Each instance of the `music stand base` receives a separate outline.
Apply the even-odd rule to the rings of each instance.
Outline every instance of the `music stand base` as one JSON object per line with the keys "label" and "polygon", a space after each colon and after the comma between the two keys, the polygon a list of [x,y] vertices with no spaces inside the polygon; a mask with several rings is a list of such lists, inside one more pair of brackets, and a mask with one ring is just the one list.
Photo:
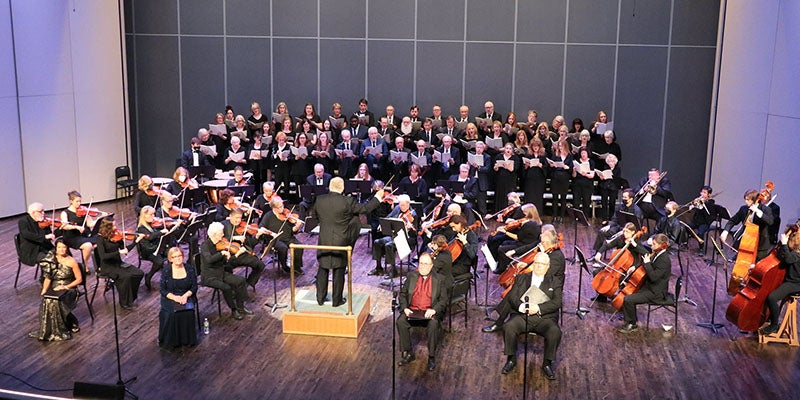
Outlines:
{"label": "music stand base", "polygon": [[698,323],[695,325],[702,327],[707,328],[713,331],[715,334],[719,332],[717,331],[722,328],[725,325],[718,323],[711,322],[707,322],[705,323]]}
{"label": "music stand base", "polygon": [[697,302],[696,302],[687,296],[684,296],[678,301],[683,302],[696,307],[698,306]]}
{"label": "music stand base", "polygon": [[268,303],[263,304],[266,305],[264,306],[271,309],[270,313],[274,313],[278,309],[287,308],[288,306],[287,304],[266,302]]}
{"label": "music stand base", "polygon": [[575,314],[579,319],[583,320],[584,316],[589,313],[590,313],[590,310],[582,307],[578,307],[580,308],[574,309],[575,310],[571,311],[571,314]]}

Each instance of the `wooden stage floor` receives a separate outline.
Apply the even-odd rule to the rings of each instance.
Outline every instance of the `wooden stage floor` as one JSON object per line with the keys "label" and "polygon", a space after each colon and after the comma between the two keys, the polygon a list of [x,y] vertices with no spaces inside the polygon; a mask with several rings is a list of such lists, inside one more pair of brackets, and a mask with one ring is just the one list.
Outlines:
{"label": "wooden stage floor", "polygon": [[[219,318],[208,288],[200,288],[201,315],[210,319],[211,334],[201,338],[200,345],[171,352],[157,347],[159,297],[155,275],[153,292],[141,287],[137,308],[121,312],[119,320],[123,379],[138,377],[128,388],[143,399],[170,398],[227,399],[390,399],[392,386],[392,343],[391,292],[365,273],[374,266],[365,239],[360,239],[354,254],[354,290],[371,295],[372,312],[358,339],[283,335],[281,329],[282,309],[272,315],[262,304],[272,298],[272,280],[276,273],[268,267],[249,306],[256,314],[236,322],[223,303],[223,315]],[[539,370],[543,345],[540,338],[530,339],[529,397],[575,399],[720,399],[799,398],[795,388],[800,377],[797,348],[774,344],[759,345],[755,336],[741,333],[723,317],[730,298],[725,294],[721,269],[715,320],[725,325],[717,334],[695,324],[710,321],[714,272],[695,252],[682,254],[691,273],[687,294],[698,303],[697,308],[682,302],[677,333],[663,331],[662,324],[671,324],[671,315],[663,311],[653,313],[650,330],[644,328],[645,306],[639,308],[641,330],[627,336],[616,332],[621,321],[608,322],[614,308],[606,304],[595,305],[583,320],[567,313],[562,323],[563,339],[555,365],[557,381],[546,381]],[[71,341],[45,344],[26,336],[36,326],[40,289],[30,268],[23,267],[18,290],[12,287],[17,264],[12,237],[17,231],[17,218],[0,219],[0,338],[0,388],[38,392],[4,374],[10,374],[42,389],[67,389],[49,394],[70,397],[73,381],[114,384],[117,378],[110,294],[95,300],[96,321],[92,324],[83,301],[76,310],[82,329]],[[509,376],[499,374],[504,362],[501,334],[484,334],[479,329],[488,323],[472,297],[467,327],[461,315],[457,315],[439,350],[436,371],[428,372],[424,365],[427,354],[423,329],[413,331],[417,361],[397,369],[397,399],[520,399],[523,379],[521,363]],[[578,265],[567,265],[564,308],[573,311],[577,304]],[[298,286],[311,288],[316,269],[313,252],[305,252],[306,275],[299,277]],[[279,301],[289,302],[289,277],[281,272],[277,278]],[[594,228],[580,228],[577,235],[580,248],[589,249],[594,239]],[[133,214],[130,202],[120,201],[98,205],[104,210]],[[582,305],[588,308],[592,292],[589,278],[584,276]],[[572,225],[562,225],[569,257],[574,241]],[[492,275],[489,284],[489,303],[497,303],[500,293]],[[483,303],[486,276],[482,273],[478,283],[479,302]],[[671,288],[681,270],[674,255]],[[301,237],[306,243],[316,243],[316,238]],[[125,224],[133,227],[132,217]]]}

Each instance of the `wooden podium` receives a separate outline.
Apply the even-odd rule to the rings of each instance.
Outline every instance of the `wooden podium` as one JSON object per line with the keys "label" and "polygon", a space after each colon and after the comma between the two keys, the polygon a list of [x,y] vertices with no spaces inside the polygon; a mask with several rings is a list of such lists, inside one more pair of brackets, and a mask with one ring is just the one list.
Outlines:
{"label": "wooden podium", "polygon": [[348,315],[346,306],[333,307],[328,303],[322,306],[317,305],[315,290],[299,290],[295,299],[296,311],[287,311],[283,313],[283,333],[324,336],[357,338],[360,331],[364,326],[369,315],[371,304],[369,295],[362,293],[352,293],[352,303],[353,314]]}

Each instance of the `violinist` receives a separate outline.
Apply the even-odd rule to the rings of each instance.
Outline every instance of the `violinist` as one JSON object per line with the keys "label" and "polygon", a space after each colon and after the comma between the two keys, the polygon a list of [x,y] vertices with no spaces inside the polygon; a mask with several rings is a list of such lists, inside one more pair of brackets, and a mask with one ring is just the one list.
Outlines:
{"label": "violinist", "polygon": [[[366,215],[367,222],[370,226],[371,234],[371,239],[376,240],[382,238],[387,235],[380,231],[380,219],[385,218],[390,214],[395,207],[397,197],[387,191],[387,195],[384,197],[379,206]],[[373,180],[370,193],[374,193],[379,190],[384,190],[386,186],[382,180]],[[358,198],[359,202],[362,202],[362,193],[358,193]],[[365,193],[363,197],[367,197]]]}
{"label": "violinist", "polygon": [[[634,259],[633,264],[635,266],[641,265],[643,255],[648,253],[648,249],[643,245],[634,237],[637,231],[636,226],[629,222],[624,227],[621,232],[614,236],[608,241],[604,241],[602,246],[597,251],[593,258],[594,262],[593,265],[594,268],[593,275],[597,275],[602,269],[600,262],[604,253],[609,250],[616,249],[622,249],[628,243],[627,247]],[[591,300],[601,303],[607,303],[609,298],[604,295],[599,294]]]}
{"label": "violinist", "polygon": [[[615,211],[614,216],[608,224],[604,226],[599,230],[593,245],[594,252],[597,253],[603,244],[620,231],[627,223],[632,222],[637,225],[640,225],[643,217],[642,211],[634,202],[634,191],[629,188],[622,191],[621,199],[622,201]],[[593,258],[597,255],[592,255],[591,258]]]}
{"label": "violinist", "polygon": [[276,193],[274,189],[274,182],[270,181],[262,183],[262,194],[260,195],[254,200],[253,205],[254,208],[262,211],[262,219],[265,214],[271,210],[270,203],[274,198],[281,199]]}
{"label": "violinist", "polygon": [[[555,359],[562,335],[562,331],[558,324],[559,311],[562,306],[563,277],[557,275],[550,255],[545,252],[539,252],[534,257],[531,273],[517,275],[510,291],[497,306],[498,318],[493,324],[483,328],[482,331],[488,333],[502,330],[504,338],[504,353],[506,357],[506,362],[501,371],[503,375],[510,373],[515,367],[517,363],[516,358],[518,337],[527,328],[528,332],[534,332],[543,337],[545,341],[542,369],[543,376],[553,381],[556,377],[552,364]],[[505,322],[510,315],[510,320]]]}
{"label": "violinist", "polygon": [[651,219],[658,222],[666,213],[664,208],[667,202],[672,199],[671,184],[668,177],[664,176],[657,168],[651,168],[648,172],[647,176],[641,179],[636,190],[638,200],[638,204],[642,211],[645,218]]}
{"label": "violinist", "polygon": [[530,244],[523,245],[513,250],[508,251],[500,256],[510,258],[516,256],[520,257],[530,251],[536,248],[550,255],[550,269],[555,276],[564,281],[566,264],[565,257],[561,249],[563,244],[559,235],[552,224],[545,224],[541,226],[541,232],[538,244],[534,242]]}
{"label": "violinist", "polygon": [[216,207],[215,221],[221,222],[227,219],[232,211],[238,207],[236,199],[235,194],[232,190],[228,189],[223,189],[219,194],[219,202]]}
{"label": "violinist", "polygon": [[[39,261],[41,261],[53,247],[53,241],[55,236],[52,230],[41,226],[39,223],[45,221],[45,216],[44,207],[41,203],[35,202],[27,206],[27,214],[18,221],[19,235],[20,239],[19,260],[24,264],[33,266],[37,266]],[[51,225],[55,221],[50,221]]]}
{"label": "violinist", "polygon": [[[711,225],[717,218],[717,212],[714,199],[711,196],[713,189],[709,186],[703,186],[700,191],[700,194],[698,198],[694,199],[689,207],[695,211],[689,224],[691,228],[696,230],[698,236],[702,238],[709,229]],[[704,252],[704,248],[702,243],[698,245],[698,252],[703,255]]]}
{"label": "violinist", "polygon": [[183,167],[177,167],[173,174],[173,181],[168,185],[167,190],[168,192],[177,197],[175,201],[179,204],[191,206],[193,205],[191,200],[195,195],[186,193],[199,188],[199,184],[195,179],[190,177],[187,169]]}
{"label": "violinist", "polygon": [[766,303],[769,310],[769,325],[761,329],[761,334],[768,335],[777,333],[779,328],[780,309],[779,302],[788,296],[793,293],[800,292],[800,234],[796,229],[789,232],[782,234],[777,254],[781,262],[781,267],[785,268],[786,272],[783,283],[768,295]]}
{"label": "violinist", "polygon": [[[462,215],[462,210],[459,204],[451,202],[443,187],[438,187],[435,191],[435,196],[444,195],[437,203],[436,199],[432,200],[423,212],[429,217],[426,219],[421,219],[420,228],[418,232],[421,237],[421,249],[425,248],[434,234],[443,233],[449,229],[447,217],[454,215]],[[429,209],[432,209],[428,212],[425,212]]]}
{"label": "violinist", "polygon": [[201,276],[203,285],[221,290],[226,303],[232,311],[232,317],[237,320],[242,320],[245,315],[253,315],[252,311],[245,307],[244,302],[247,298],[247,292],[244,278],[226,271],[224,266],[231,256],[225,245],[227,241],[223,240],[224,236],[224,226],[218,222],[212,222],[207,229],[208,239],[204,241],[201,247]]}
{"label": "violinist", "polygon": [[748,190],[744,194],[745,205],[741,206],[737,212],[731,217],[720,236],[720,240],[724,242],[735,226],[741,224],[741,226],[734,234],[734,247],[738,248],[741,237],[745,229],[745,222],[748,221],[758,226],[758,245],[756,257],[756,262],[762,259],[768,255],[772,247],[769,238],[769,227],[774,221],[771,208],[763,204],[759,204],[759,192],[756,190]]}
{"label": "violinist", "polygon": [[[490,176],[490,171],[492,171],[491,157],[485,153],[486,146],[484,142],[480,141],[475,141],[475,151],[473,156],[483,160],[481,165],[475,161],[469,161],[469,155],[467,158],[470,169],[469,175],[477,179],[478,193],[476,197],[475,204],[476,208],[480,215],[485,215],[487,212],[486,201],[487,203],[487,193],[493,185]],[[472,125],[477,133],[477,129]]]}
{"label": "violinist", "polygon": [[241,166],[237,165],[233,170],[233,178],[227,181],[227,187],[236,186],[249,186],[248,180],[244,178],[244,171]]}
{"label": "violinist", "polygon": [[[381,259],[385,254],[386,264],[391,266],[386,273],[385,279],[391,279],[399,276],[395,266],[395,257],[396,253],[395,236],[393,232],[382,232],[386,236],[373,240],[372,253],[372,257],[376,262],[376,267],[367,274],[373,276],[380,276],[384,274],[384,269],[381,264]],[[385,218],[394,218],[402,220],[404,224],[404,231],[396,233],[399,235],[404,234],[407,240],[409,247],[413,249],[417,247],[417,229],[419,221],[415,211],[410,206],[410,198],[406,195],[399,195],[397,198],[398,203]]]}
{"label": "violinist", "polygon": [[183,151],[181,158],[181,166],[188,169],[190,167],[208,166],[212,165],[213,160],[207,155],[201,151],[201,139],[197,137],[192,137],[190,143],[190,150]]}
{"label": "violinist", "polygon": [[174,229],[170,238],[170,242],[165,245],[172,246],[177,241],[186,242],[190,242],[190,255],[197,254],[197,238],[192,235],[187,238],[186,232],[187,228],[187,222],[191,222],[196,216],[196,214],[187,209],[182,209],[174,205],[175,198],[167,192],[161,192],[161,203],[159,208],[155,213],[155,220],[149,223],[157,229],[165,228],[168,229]]}
{"label": "violinist", "polygon": [[232,267],[248,267],[251,269],[249,274],[246,279],[246,284],[254,289],[259,279],[265,268],[264,262],[253,254],[253,250],[259,239],[262,235],[271,233],[265,228],[261,228],[255,223],[243,220],[243,213],[241,209],[236,208],[231,211],[228,220],[223,222],[224,232],[224,237],[228,239],[231,243],[236,242],[241,245],[236,253],[232,253],[228,261]]}
{"label": "violinist", "polygon": [[[494,272],[498,274],[506,270],[512,260],[506,255],[509,251],[528,246],[534,246],[539,243],[541,232],[542,222],[537,209],[533,204],[528,203],[520,207],[525,215],[521,219],[512,221],[504,226],[499,227],[498,231],[504,233],[508,239],[501,244],[496,250],[497,254],[498,266]],[[506,227],[513,228],[518,225],[518,228],[506,230]]]}
{"label": "violinist", "polygon": [[[152,267],[145,275],[145,286],[147,290],[151,290],[151,280],[155,273],[162,269],[166,260],[166,250],[173,240],[165,240],[164,236],[171,232],[165,227],[158,229],[153,228],[152,224],[155,217],[155,209],[148,205],[141,209],[138,220],[137,233],[145,235],[139,242],[140,258],[152,262]],[[172,229],[176,229],[176,224]]]}
{"label": "violinist", "polygon": [[138,215],[142,208],[148,205],[154,207],[156,206],[158,199],[158,191],[154,190],[152,178],[147,175],[142,175],[138,181],[138,189],[135,193],[133,203],[134,209],[137,214]]}
{"label": "violinist", "polygon": [[473,230],[469,229],[466,218],[462,215],[452,215],[448,223],[452,233],[448,238],[448,231],[444,233],[449,242],[457,240],[462,243],[463,249],[460,255],[453,260],[452,272],[453,276],[457,276],[470,273],[472,270],[472,266],[477,262],[478,240],[477,234]]}
{"label": "violinist", "polygon": [[[625,296],[623,303],[622,310],[624,317],[624,324],[618,331],[621,333],[630,333],[637,330],[637,320],[636,305],[662,300],[666,297],[668,290],[668,285],[671,274],[671,261],[667,251],[669,244],[669,240],[665,234],[657,234],[653,236],[653,252],[649,254],[644,254],[643,259],[645,274],[645,278],[641,288],[635,293]],[[630,273],[637,267],[633,266],[627,271]]]}
{"label": "violinist", "polygon": [[[64,241],[70,249],[79,249],[82,253],[82,260],[88,272],[88,266],[87,262],[91,257],[91,253],[97,238],[89,236],[92,230],[97,222],[102,220],[103,214],[94,214],[101,217],[96,220],[86,207],[81,206],[82,198],[80,193],[73,190],[68,193],[69,205],[67,209],[61,212],[62,229]],[[81,209],[82,216],[78,216]]]}
{"label": "violinist", "polygon": [[423,204],[427,202],[429,193],[427,182],[421,177],[421,168],[416,164],[410,164],[408,168],[408,175],[404,177],[399,181],[398,185],[402,195],[404,191],[411,196],[409,192],[416,193],[410,200]]}
{"label": "violinist", "polygon": [[100,265],[96,266],[98,270],[102,270],[102,274],[113,278],[119,297],[119,303],[122,309],[128,310],[132,308],[138,296],[138,288],[145,273],[140,269],[122,260],[122,256],[126,256],[145,235],[139,233],[129,245],[125,245],[124,235],[117,241],[113,241],[117,232],[114,220],[110,218],[101,219],[98,234],[101,238],[97,244]]}
{"label": "violinist", "polygon": [[[302,229],[304,223],[298,218],[290,217],[288,210],[284,208],[283,202],[278,196],[269,201],[270,211],[264,214],[259,226],[273,232],[277,237],[274,242],[273,247],[278,255],[278,262],[284,272],[289,272],[288,253],[289,245],[293,243],[297,244],[301,243],[296,239],[296,233]],[[303,275],[303,248],[295,248],[291,257],[294,262],[295,275]]]}

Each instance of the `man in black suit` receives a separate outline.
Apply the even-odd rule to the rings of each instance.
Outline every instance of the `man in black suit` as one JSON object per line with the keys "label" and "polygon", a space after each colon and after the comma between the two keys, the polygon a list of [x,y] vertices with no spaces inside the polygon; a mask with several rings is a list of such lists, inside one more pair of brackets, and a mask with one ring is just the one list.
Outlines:
{"label": "man in black suit", "polygon": [[350,124],[349,129],[351,133],[352,138],[363,140],[367,138],[368,131],[368,127],[363,125],[359,125],[359,118],[355,115],[350,117]]}
{"label": "man in black suit", "polygon": [[457,147],[452,146],[453,138],[447,135],[444,135],[441,140],[442,145],[435,150],[442,155],[440,159],[435,153],[431,160],[437,168],[437,177],[448,178],[452,175],[458,173],[458,169],[461,162],[460,152]]}
{"label": "man in black suit", "polygon": [[[500,113],[495,112],[494,105],[492,101],[486,101],[484,105],[484,112],[480,114],[477,118],[486,119],[493,121],[503,121]],[[492,128],[491,124],[480,124],[476,122],[476,125],[478,125],[479,131],[483,132],[486,135],[490,135]]]}
{"label": "man in black suit", "polygon": [[376,126],[375,116],[372,112],[368,110],[368,101],[364,98],[360,98],[358,106],[359,110],[352,114],[360,119],[367,118],[366,124],[362,124],[366,128]]}
{"label": "man in black suit", "polygon": [[183,152],[181,159],[181,166],[188,169],[189,167],[196,166],[208,166],[212,165],[212,163],[208,156],[200,151],[201,142],[198,137],[192,137],[191,142],[191,149]]}
{"label": "man in black suit", "polygon": [[419,258],[418,271],[410,271],[407,275],[406,283],[401,289],[399,296],[399,306],[401,313],[396,322],[402,354],[398,365],[403,366],[408,364],[415,359],[412,347],[410,332],[411,326],[410,320],[416,320],[425,323],[428,336],[428,362],[427,367],[429,371],[435,370],[435,355],[438,343],[442,335],[442,327],[441,323],[448,300],[444,277],[433,271],[433,261],[429,253],[423,253]]}
{"label": "man in black suit", "polygon": [[[378,207],[383,198],[384,191],[380,189],[367,203],[360,204],[352,197],[342,195],[344,188],[344,180],[340,177],[336,177],[330,180],[329,188],[330,192],[319,197],[316,207],[316,213],[319,219],[319,232],[318,245],[337,246],[353,246],[357,240],[361,225],[358,215],[368,213]],[[317,277],[317,301],[319,305],[323,304],[327,296],[329,270],[333,270],[333,284],[332,305],[336,307],[344,304],[342,293],[344,285],[344,273],[348,262],[346,252],[340,251],[317,251],[319,266]]]}
{"label": "man in black suit", "polygon": [[225,265],[232,255],[226,250],[217,250],[216,244],[224,238],[224,226],[218,222],[212,222],[207,229],[208,238],[201,246],[201,275],[203,285],[221,290],[226,303],[232,311],[233,318],[237,320],[243,319],[245,315],[253,315],[252,311],[245,307],[244,302],[247,297],[246,282],[243,277],[225,271]]}
{"label": "man in black suit", "polygon": [[[653,251],[654,255],[646,254],[643,256],[644,268],[646,273],[643,284],[640,290],[624,298],[622,309],[624,317],[624,325],[618,331],[622,333],[629,333],[637,330],[637,320],[636,305],[649,303],[655,301],[662,300],[666,297],[671,270],[671,261],[667,252],[669,245],[669,240],[665,234],[657,234],[652,237],[653,243]],[[635,265],[630,268],[635,270]]]}
{"label": "man in black suit", "polygon": [[720,240],[724,242],[727,239],[729,232],[733,232],[733,228],[741,223],[742,225],[734,234],[734,247],[738,248],[745,228],[745,222],[749,220],[758,226],[759,235],[756,262],[767,256],[772,248],[769,236],[769,227],[774,223],[774,219],[771,208],[763,204],[760,204],[758,198],[760,193],[756,190],[747,190],[744,195],[745,205],[741,206],[739,209],[729,220],[720,236]]}
{"label": "man in black suit", "polygon": [[337,155],[338,163],[338,172],[341,177],[348,179],[354,176],[357,168],[356,159],[360,153],[360,147],[357,140],[351,140],[351,132],[347,129],[343,129],[341,132],[341,142],[336,147],[337,150],[345,151],[348,150],[353,153],[348,157],[340,156]]}
{"label": "man in black suit", "polygon": [[657,221],[666,216],[665,206],[667,202],[673,198],[671,191],[671,183],[666,176],[662,176],[657,168],[651,168],[648,172],[647,176],[641,179],[636,189],[636,196],[641,198],[637,204],[641,209],[644,217],[650,219]]}
{"label": "man in black suit", "polygon": [[23,264],[35,266],[45,257],[47,252],[53,249],[52,241],[56,236],[44,228],[39,228],[38,221],[44,220],[44,209],[42,203],[34,202],[29,205],[27,209],[27,215],[23,216],[18,222],[20,241],[19,259]]}
{"label": "man in black suit", "polygon": [[494,332],[502,328],[504,335],[504,353],[508,358],[502,369],[502,374],[507,374],[515,368],[518,336],[527,331],[536,333],[544,338],[545,342],[542,370],[544,375],[549,379],[555,379],[552,363],[555,358],[562,334],[558,321],[562,301],[563,279],[555,274],[550,272],[553,268],[550,256],[545,252],[538,252],[534,258],[532,273],[517,275],[510,291],[497,307],[503,319],[511,313],[511,319],[503,325],[494,324],[483,329],[484,332]]}
{"label": "man in black suit", "polygon": [[439,139],[437,135],[437,131],[433,129],[431,120],[427,118],[422,122],[422,129],[417,132],[416,140],[421,140],[425,141],[428,147],[435,148],[439,145]]}
{"label": "man in black suit", "polygon": [[[484,142],[478,140],[475,147],[475,154],[483,159],[483,165],[479,165],[475,162],[468,162],[470,169],[470,176],[476,177],[478,181],[478,193],[475,200],[477,211],[482,215],[487,215],[487,209],[486,205],[487,199],[487,193],[490,188],[490,175],[492,166],[491,157],[485,152],[486,146]],[[494,205],[499,209],[500,209],[499,205]],[[468,155],[466,160],[469,160]]]}
{"label": "man in black suit", "polygon": [[298,212],[301,217],[304,217],[308,215],[309,210],[313,208],[316,200],[316,194],[322,188],[327,188],[332,177],[329,173],[325,172],[323,164],[318,163],[314,165],[314,173],[310,175],[306,178],[307,186],[312,187],[312,193],[308,196],[304,196],[302,201],[298,207],[299,208]]}

